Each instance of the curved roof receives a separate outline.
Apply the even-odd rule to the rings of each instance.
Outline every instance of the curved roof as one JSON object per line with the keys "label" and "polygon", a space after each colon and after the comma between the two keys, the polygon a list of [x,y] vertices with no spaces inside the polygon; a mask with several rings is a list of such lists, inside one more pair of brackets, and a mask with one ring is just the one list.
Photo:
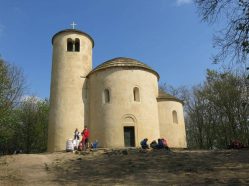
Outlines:
{"label": "curved roof", "polygon": [[184,101],[177,98],[163,91],[160,91],[159,89],[159,94],[157,98],[159,100],[165,101],[169,100],[170,101],[176,101],[181,103],[184,104]]}
{"label": "curved roof", "polygon": [[149,71],[156,75],[158,79],[160,78],[159,74],[157,72],[147,65],[137,60],[129,58],[122,57],[118,57],[107,61],[101,64],[92,70],[88,75],[95,73],[97,71],[103,70],[108,68],[121,67],[139,68],[142,69]]}
{"label": "curved roof", "polygon": [[83,35],[87,37],[91,40],[92,44],[92,49],[94,46],[94,41],[91,36],[86,33],[79,30],[73,29],[64,29],[66,30],[62,30],[56,33],[52,38],[52,43],[53,45],[54,38],[58,35],[62,33],[68,32],[69,33],[74,33]]}

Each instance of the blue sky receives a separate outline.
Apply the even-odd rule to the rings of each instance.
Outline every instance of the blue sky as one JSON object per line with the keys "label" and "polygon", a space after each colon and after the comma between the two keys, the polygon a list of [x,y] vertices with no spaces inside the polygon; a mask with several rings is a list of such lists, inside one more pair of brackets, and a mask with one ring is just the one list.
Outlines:
{"label": "blue sky", "polygon": [[51,39],[54,34],[59,31],[67,28],[71,28],[70,24],[74,20],[77,24],[76,28],[85,32],[92,36],[95,42],[95,46],[93,50],[93,67],[109,59],[117,57],[127,57],[134,58],[147,64],[157,71],[161,75],[160,83],[167,83],[177,87],[182,85],[191,86],[202,82],[205,78],[205,73],[207,68],[217,68],[217,66],[211,64],[211,57],[215,52],[212,46],[212,35],[214,32],[214,27],[202,22],[198,16],[196,8],[191,0],[82,0],[44,0],[40,1],[36,0],[0,0],[0,54],[4,59],[21,67],[25,75],[29,89],[25,94],[35,95],[42,98],[49,97],[52,51]]}

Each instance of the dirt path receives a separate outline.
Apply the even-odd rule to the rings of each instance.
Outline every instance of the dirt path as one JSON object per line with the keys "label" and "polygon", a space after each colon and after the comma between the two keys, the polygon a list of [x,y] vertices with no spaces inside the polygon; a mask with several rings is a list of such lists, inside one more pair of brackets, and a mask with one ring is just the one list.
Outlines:
{"label": "dirt path", "polygon": [[65,153],[41,154],[25,154],[0,157],[0,185],[173,185],[194,185],[198,184],[209,185],[219,184],[238,185],[249,185],[249,151],[245,150],[237,151],[238,150],[220,151],[176,151],[170,152],[162,150],[158,151],[152,151],[145,153],[139,152],[135,149],[131,150],[126,150],[106,150],[81,154]]}

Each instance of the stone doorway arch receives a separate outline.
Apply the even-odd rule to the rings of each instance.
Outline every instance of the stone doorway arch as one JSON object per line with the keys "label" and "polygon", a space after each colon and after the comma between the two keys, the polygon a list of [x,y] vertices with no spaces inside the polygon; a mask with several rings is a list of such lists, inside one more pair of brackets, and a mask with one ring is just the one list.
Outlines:
{"label": "stone doorway arch", "polygon": [[138,129],[137,128],[137,121],[134,115],[130,114],[127,114],[122,117],[122,126],[123,136],[124,142],[123,143],[125,147],[135,147],[137,144]]}

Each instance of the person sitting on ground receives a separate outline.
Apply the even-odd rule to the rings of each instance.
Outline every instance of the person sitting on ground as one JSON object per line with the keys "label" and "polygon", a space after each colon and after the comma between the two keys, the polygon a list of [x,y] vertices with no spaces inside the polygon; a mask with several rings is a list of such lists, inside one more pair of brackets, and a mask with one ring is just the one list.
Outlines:
{"label": "person sitting on ground", "polygon": [[170,150],[169,145],[168,147],[168,143],[166,139],[162,138],[161,140],[162,140],[163,145],[165,149]]}
{"label": "person sitting on ground", "polygon": [[147,143],[148,139],[146,138],[144,139],[140,142],[140,144],[143,150],[144,149],[149,149],[149,147]]}
{"label": "person sitting on ground", "polygon": [[92,150],[93,149],[96,149],[98,145],[98,140],[95,140],[91,145]]}
{"label": "person sitting on ground", "polygon": [[234,149],[239,149],[244,148],[244,145],[237,139],[233,140],[231,140],[229,145],[228,148],[231,149],[231,148]]}
{"label": "person sitting on ground", "polygon": [[162,139],[159,138],[158,141],[158,143],[156,147],[158,149],[163,149],[164,147],[164,143],[163,145]]}
{"label": "person sitting on ground", "polygon": [[157,149],[157,143],[154,139],[150,144],[150,147],[153,149]]}
{"label": "person sitting on ground", "polygon": [[78,146],[78,151],[82,151],[83,149],[83,142],[81,141]]}

